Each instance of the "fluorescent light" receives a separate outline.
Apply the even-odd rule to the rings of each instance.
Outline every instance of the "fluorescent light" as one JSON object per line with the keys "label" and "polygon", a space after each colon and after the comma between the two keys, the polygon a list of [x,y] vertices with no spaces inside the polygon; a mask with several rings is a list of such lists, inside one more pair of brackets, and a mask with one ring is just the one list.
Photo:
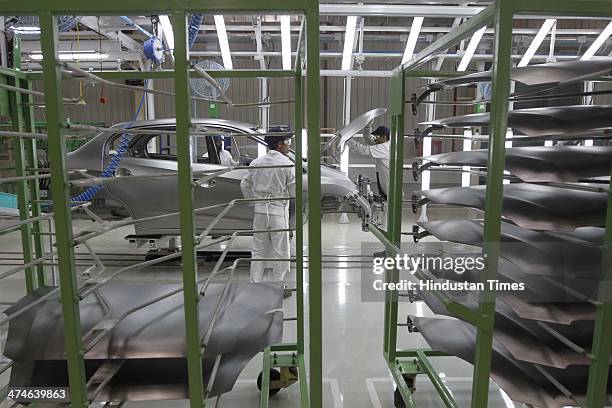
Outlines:
{"label": "fluorescent light", "polygon": [[403,56],[402,60],[402,64],[403,64],[410,60],[413,56],[420,32],[424,19],[424,17],[414,17],[408,38],[405,50]]}
{"label": "fluorescent light", "polygon": [[587,60],[592,58],[595,54],[602,46],[607,39],[612,35],[612,20],[608,25],[600,34],[586,51],[581,58],[581,60]]}
{"label": "fluorescent light", "polygon": [[224,19],[222,15],[215,15],[214,18],[217,33],[223,61],[224,68],[229,70],[233,69],[233,66],[231,56],[225,24]]}
{"label": "fluorescent light", "polygon": [[[93,52],[82,52],[80,53],[59,53],[59,60],[64,61],[95,61],[109,58],[109,54],[105,53]],[[43,59],[43,55],[40,53],[29,54],[32,61],[40,61]]]}
{"label": "fluorescent light", "polygon": [[282,65],[284,70],[291,70],[291,35],[290,16],[280,16],[281,30]]}
{"label": "fluorescent light", "polygon": [[343,71],[347,71],[351,69],[352,56],[354,44],[356,29],[357,20],[357,16],[348,16],[347,21],[345,37],[344,44],[343,56],[341,68]]}
{"label": "fluorescent light", "polygon": [[[465,128],[463,135],[467,138],[463,140],[463,151],[472,151],[472,138],[473,134],[471,128]],[[466,187],[470,186],[471,182],[471,172],[470,174],[471,166],[463,166],[462,169],[463,170],[462,175],[462,187]]]}
{"label": "fluorescent light", "polygon": [[26,35],[37,35],[41,33],[41,28],[36,26],[17,26],[11,25],[8,29],[13,32],[17,34]]}
{"label": "fluorescent light", "polygon": [[474,33],[458,66],[457,71],[460,72],[465,71],[471,60],[487,28],[486,25]]}
{"label": "fluorescent light", "polygon": [[542,26],[538,32],[522,58],[517,66],[522,67],[527,66],[533,57],[545,38],[548,34],[556,22],[556,19],[546,19]]}
{"label": "fluorescent light", "polygon": [[166,15],[159,15],[159,22],[162,29],[162,35],[166,42],[166,47],[170,50],[172,58],[174,58],[173,52],[175,45],[173,28],[170,21],[169,17]]}

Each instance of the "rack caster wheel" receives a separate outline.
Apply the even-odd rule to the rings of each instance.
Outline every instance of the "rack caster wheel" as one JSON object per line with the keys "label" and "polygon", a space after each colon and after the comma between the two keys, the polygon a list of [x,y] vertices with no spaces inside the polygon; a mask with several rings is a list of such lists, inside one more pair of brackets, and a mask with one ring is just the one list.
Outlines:
{"label": "rack caster wheel", "polygon": [[[396,388],[394,394],[394,407],[397,408],[406,408],[406,405],[404,401],[398,388]],[[416,377],[414,376],[404,376],[404,378],[411,392],[414,393],[416,389],[415,387],[415,383]]]}
{"label": "rack caster wheel", "polygon": [[[276,382],[280,381],[281,377],[281,375],[279,371],[275,369],[271,368],[273,369],[270,369],[270,382],[271,384],[276,381]],[[263,372],[260,372],[257,379],[257,387],[261,393],[262,385]],[[269,395],[271,396],[276,394],[282,389],[280,388],[274,388],[270,387],[269,391]]]}
{"label": "rack caster wheel", "polygon": [[406,408],[406,405],[399,391],[400,390],[396,388],[395,392],[394,393],[394,407],[397,408]]}

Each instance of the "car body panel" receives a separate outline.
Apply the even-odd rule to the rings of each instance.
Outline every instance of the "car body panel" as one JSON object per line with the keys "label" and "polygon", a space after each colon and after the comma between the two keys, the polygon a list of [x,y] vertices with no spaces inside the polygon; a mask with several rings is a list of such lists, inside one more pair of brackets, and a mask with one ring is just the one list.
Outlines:
{"label": "car body panel", "polygon": [[[118,179],[105,185],[105,194],[125,207],[134,219],[138,219],[178,212],[178,196],[177,177],[172,176],[160,178],[128,179],[120,181],[121,175],[150,175],[177,172],[177,161],[146,157],[133,157],[133,152],[128,150],[115,172]],[[68,168],[87,169],[90,174],[99,175],[111,158],[110,152],[112,143],[124,129],[144,129],[159,130],[161,135],[174,130],[175,119],[136,122],[128,126],[121,124],[113,126],[118,131],[101,133],[80,148],[68,155]],[[234,169],[217,177],[207,186],[198,186],[193,189],[194,209],[226,203],[243,197],[240,187],[240,182],[249,172],[245,169]],[[321,165],[321,195],[326,204],[323,212],[350,212],[352,207],[346,203],[346,197],[357,195],[357,188],[345,174],[330,166]],[[210,232],[214,234],[225,234],[240,230],[252,229],[253,209],[246,203],[237,203]],[[208,129],[219,129],[221,133],[236,133],[249,134],[248,138],[259,143],[264,143],[263,139],[256,131],[254,126],[239,122],[216,119],[193,119],[192,124],[199,125]],[[179,215],[135,224],[136,235],[174,235],[180,233]],[[224,208],[219,208],[195,214],[195,225],[198,232],[204,230]],[[226,166],[208,163],[192,163],[192,172],[218,170],[224,170]],[[144,134],[136,134],[130,142],[130,148],[150,139],[155,136]],[[308,185],[304,174],[304,189]],[[305,174],[308,166],[304,161]]]}

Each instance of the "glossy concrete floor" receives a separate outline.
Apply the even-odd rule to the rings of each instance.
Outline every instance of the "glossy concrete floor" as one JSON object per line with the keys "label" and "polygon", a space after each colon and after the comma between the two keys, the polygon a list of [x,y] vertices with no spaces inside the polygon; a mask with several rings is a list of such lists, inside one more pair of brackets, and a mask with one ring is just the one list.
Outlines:
{"label": "glossy concrete floor", "polygon": [[[394,385],[382,356],[383,302],[362,302],[360,269],[363,262],[371,262],[369,253],[362,253],[362,243],[375,243],[374,235],[361,231],[359,220],[351,217],[351,224],[339,224],[337,216],[326,216],[322,221],[323,271],[323,327],[324,407],[345,407],[393,407]],[[131,249],[123,237],[133,232],[129,228],[122,228],[92,240],[92,246],[111,266],[108,272],[142,259],[145,249]],[[461,406],[469,406],[472,366],[456,358],[433,358],[433,363]],[[258,356],[250,362],[241,375],[233,391],[223,396],[218,407],[257,407],[259,395],[255,380],[261,369],[262,359]],[[135,281],[143,280],[147,281],[174,282],[180,279],[180,266],[156,266],[123,274],[120,279]],[[0,274],[18,264],[15,252],[20,251],[19,235],[15,233],[0,237]],[[16,275],[0,281],[0,311],[21,297],[24,292],[23,276]],[[443,406],[426,376],[418,376],[416,399],[419,406],[430,408]],[[299,407],[299,390],[297,384],[270,398],[270,407]],[[399,327],[398,347],[405,348],[427,347],[420,334],[408,333],[405,327]],[[489,407],[518,408],[523,405],[513,402],[492,382]],[[432,315],[426,306],[419,302],[413,304],[406,302],[400,305],[400,321],[408,315]],[[163,402],[127,403],[126,408],[188,407],[187,401],[162,401]],[[443,210],[429,209],[429,219],[462,218],[467,215],[460,210]],[[91,264],[86,255],[86,248],[78,246],[78,269],[83,270]],[[295,341],[296,322],[285,322],[284,341]],[[295,295],[284,301],[285,317],[295,317]],[[415,219],[412,213],[406,210],[404,230],[409,231]],[[91,228],[91,221],[75,220],[76,231]],[[240,238],[235,248],[249,250],[249,238]],[[295,286],[295,273],[293,269],[285,279],[290,286]],[[7,327],[0,327],[0,346],[4,343]],[[239,279],[248,279],[248,269],[239,270]],[[0,377],[0,388],[6,384],[8,377],[7,372]],[[200,272],[205,272],[213,266],[210,262],[200,266]],[[8,221],[0,221],[0,226],[7,225]]]}

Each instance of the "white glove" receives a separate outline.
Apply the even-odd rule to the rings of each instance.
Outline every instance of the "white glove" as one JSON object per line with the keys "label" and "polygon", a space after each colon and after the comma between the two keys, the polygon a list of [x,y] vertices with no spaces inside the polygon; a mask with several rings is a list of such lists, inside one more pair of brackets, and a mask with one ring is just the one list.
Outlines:
{"label": "white glove", "polygon": [[368,124],[366,127],[366,130],[369,135],[371,135],[373,130],[373,125],[374,119],[372,119]]}

